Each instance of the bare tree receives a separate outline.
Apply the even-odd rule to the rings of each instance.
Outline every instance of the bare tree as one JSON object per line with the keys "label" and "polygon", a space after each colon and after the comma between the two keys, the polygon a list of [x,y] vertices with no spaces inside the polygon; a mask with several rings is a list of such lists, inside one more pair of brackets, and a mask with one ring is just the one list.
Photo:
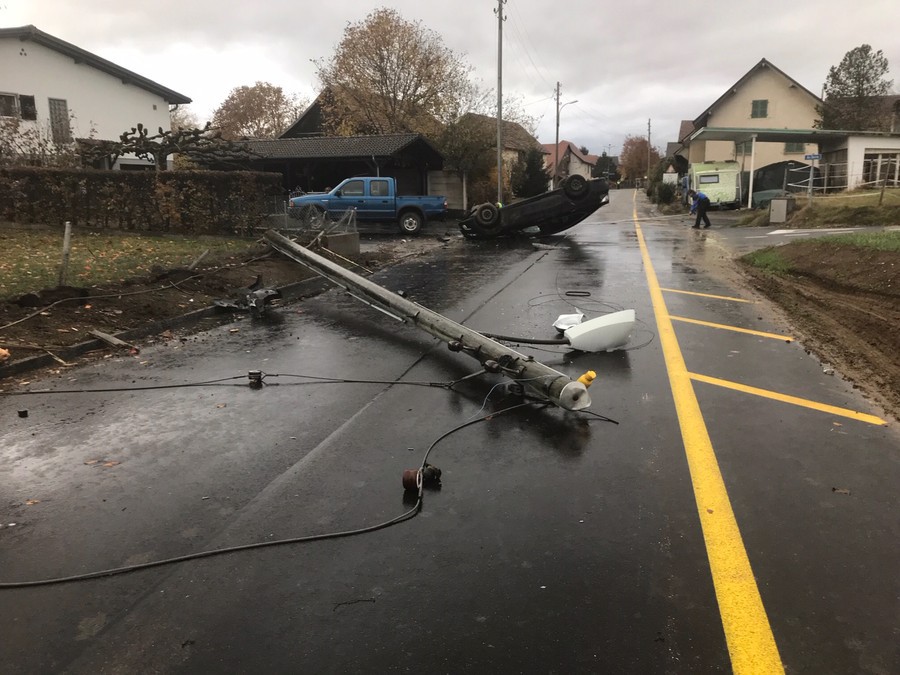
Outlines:
{"label": "bare tree", "polygon": [[79,149],[83,162],[88,165],[97,164],[106,159],[111,166],[121,156],[130,154],[139,158],[152,161],[157,170],[166,170],[168,166],[168,158],[173,155],[182,155],[192,160],[217,162],[235,159],[246,159],[254,154],[244,144],[225,139],[207,123],[203,129],[187,129],[165,130],[160,126],[157,134],[151,135],[149,130],[140,123],[121,134],[118,141],[95,141],[82,144]]}
{"label": "bare tree", "polygon": [[633,180],[648,176],[648,170],[657,166],[661,159],[661,153],[655,148],[650,148],[648,156],[648,141],[646,137],[634,136],[627,136],[623,144],[623,148],[619,158],[619,170],[628,180]]}
{"label": "bare tree", "polygon": [[257,82],[252,86],[243,86],[233,89],[225,100],[213,114],[212,126],[220,130],[223,138],[233,140],[243,138],[270,138],[277,137],[299,117],[306,105],[304,101],[295,95],[290,97],[279,87],[266,82]]}
{"label": "bare tree", "polygon": [[468,79],[471,68],[443,44],[441,36],[417,22],[408,22],[394,9],[382,8],[371,13],[361,22],[348,24],[331,58],[316,61],[317,74],[327,95],[322,100],[325,126],[329,132],[342,134],[416,132],[435,137],[441,125],[450,121],[471,88]]}
{"label": "bare tree", "polygon": [[197,116],[189,107],[182,105],[175,105],[170,111],[171,130],[184,129],[196,129],[202,126]]}

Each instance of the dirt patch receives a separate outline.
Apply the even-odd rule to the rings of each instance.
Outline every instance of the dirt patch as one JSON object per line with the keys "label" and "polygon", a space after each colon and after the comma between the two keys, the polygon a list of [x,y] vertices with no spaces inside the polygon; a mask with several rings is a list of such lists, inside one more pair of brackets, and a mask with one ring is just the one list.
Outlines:
{"label": "dirt patch", "polygon": [[801,336],[804,345],[843,376],[895,419],[900,419],[900,337],[897,330],[900,325],[900,260],[896,252],[881,251],[844,246],[814,240],[794,243],[778,248],[779,256],[788,262],[792,273],[776,275],[742,264],[740,268],[753,288],[774,301],[785,313],[787,319]]}
{"label": "dirt patch", "polygon": [[[240,296],[240,289],[248,287],[259,277],[264,287],[283,288],[316,276],[304,267],[258,243],[239,253],[205,260],[195,270],[154,270],[149,274],[112,286],[33,293],[12,302],[0,303],[0,348],[10,353],[0,366],[0,378],[2,368],[36,356],[50,355],[56,358],[55,364],[73,363],[72,359],[61,358],[71,347],[91,340],[90,331],[95,330],[114,335],[152,325],[162,325],[192,312],[213,306],[216,300],[230,300]],[[461,237],[423,236],[412,238],[378,235],[361,235],[361,253],[348,260],[330,257],[335,262],[364,276],[383,267],[461,241]],[[224,310],[216,315],[224,322],[232,320],[236,312]],[[172,331],[161,330],[161,335],[141,342],[173,338]]]}

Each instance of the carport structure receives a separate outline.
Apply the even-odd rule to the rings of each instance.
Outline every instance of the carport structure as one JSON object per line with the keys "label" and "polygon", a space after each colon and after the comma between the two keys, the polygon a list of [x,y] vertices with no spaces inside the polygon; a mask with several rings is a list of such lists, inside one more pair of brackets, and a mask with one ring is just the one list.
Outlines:
{"label": "carport structure", "polygon": [[299,138],[259,139],[245,141],[254,156],[247,163],[249,169],[282,173],[286,190],[298,188],[307,191],[320,191],[332,187],[345,178],[358,175],[392,176],[397,180],[399,193],[417,195],[428,194],[428,172],[443,169],[444,157],[429,141],[419,134],[405,133],[380,135],[339,137],[315,136]]}
{"label": "carport structure", "polygon": [[823,174],[823,190],[844,190],[876,184],[883,180],[889,185],[900,186],[900,132],[860,132],[836,130],[801,129],[779,129],[704,127],[692,133],[687,142],[724,141],[739,143],[750,142],[750,155],[741,155],[742,172],[748,159],[750,180],[746,198],[747,208],[752,205],[753,179],[757,143],[790,143],[817,144],[821,155],[819,167]]}

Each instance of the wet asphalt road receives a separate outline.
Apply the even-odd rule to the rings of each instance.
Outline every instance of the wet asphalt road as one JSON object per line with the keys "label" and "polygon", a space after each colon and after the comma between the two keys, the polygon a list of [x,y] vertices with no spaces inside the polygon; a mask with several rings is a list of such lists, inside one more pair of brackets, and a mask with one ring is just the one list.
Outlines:
{"label": "wet asphalt road", "polygon": [[[243,322],[145,350],[138,358],[112,358],[23,388],[84,389],[180,385],[230,378],[213,385],[139,391],[0,398],[2,429],[0,565],[3,582],[68,576],[226,547],[352,530],[387,522],[410,509],[401,486],[402,470],[416,467],[434,441],[429,460],[443,470],[443,489],[426,491],[422,512],[412,520],[359,536],[249,550],[101,579],[0,592],[1,673],[240,672],[434,672],[661,673],[772,672],[772,654],[791,673],[887,673],[897,671],[899,439],[896,430],[853,415],[880,413],[787,337],[789,329],[744,291],[708,276],[697,261],[723,252],[720,232],[693,232],[672,219],[633,218],[632,191],[615,191],[610,205],[540,251],[525,242],[473,242],[377,274],[374,280],[475,329],[509,335],[552,336],[552,320],[577,308],[590,316],[633,307],[640,321],[627,351],[578,355],[556,347],[516,347],[573,377],[595,369],[592,411],[619,423],[534,405],[513,409],[497,375],[474,378],[454,387],[323,382],[302,377],[443,383],[471,374],[477,362],[334,291],[279,310],[266,323]],[[245,386],[251,368],[269,374],[261,391]]]}

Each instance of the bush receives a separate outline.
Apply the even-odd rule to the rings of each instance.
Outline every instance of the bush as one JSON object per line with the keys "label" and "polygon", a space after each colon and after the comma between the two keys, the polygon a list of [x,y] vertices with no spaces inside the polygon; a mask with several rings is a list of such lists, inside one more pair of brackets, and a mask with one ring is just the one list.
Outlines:
{"label": "bush", "polygon": [[656,203],[661,204],[670,204],[675,200],[676,194],[676,186],[671,183],[661,182],[656,185]]}
{"label": "bush", "polygon": [[280,175],[274,173],[195,171],[135,172],[23,167],[0,169],[0,220],[25,224],[36,223],[60,225],[67,221],[81,227],[187,234],[246,234],[261,223],[266,215],[266,197],[282,192]]}

